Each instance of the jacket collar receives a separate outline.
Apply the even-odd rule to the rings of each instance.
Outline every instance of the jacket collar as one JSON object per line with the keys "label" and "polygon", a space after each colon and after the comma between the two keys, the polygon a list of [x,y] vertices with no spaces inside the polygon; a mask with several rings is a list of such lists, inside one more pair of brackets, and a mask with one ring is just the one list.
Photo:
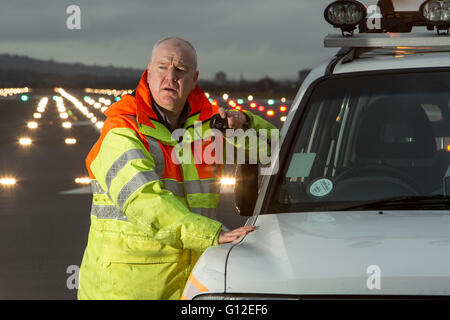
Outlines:
{"label": "jacket collar", "polygon": [[[115,103],[104,112],[109,117],[124,115],[136,116],[140,132],[158,139],[167,143],[172,143],[171,138],[171,133],[167,127],[160,121],[152,106],[152,101],[149,87],[147,83],[147,71],[145,71],[142,76],[135,91],[135,96],[131,95],[124,95],[121,100]],[[191,92],[188,97],[187,101],[190,107],[190,110],[183,128],[192,127],[196,121],[200,121],[204,122],[209,120],[218,111],[218,107],[212,105],[201,90],[197,85]]]}

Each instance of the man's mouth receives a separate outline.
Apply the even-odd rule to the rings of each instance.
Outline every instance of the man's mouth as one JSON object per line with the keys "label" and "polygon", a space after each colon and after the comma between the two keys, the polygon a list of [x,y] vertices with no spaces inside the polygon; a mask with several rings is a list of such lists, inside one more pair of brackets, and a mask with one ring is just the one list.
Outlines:
{"label": "man's mouth", "polygon": [[176,93],[178,91],[176,89],[165,87],[167,88],[163,88],[164,91],[172,92]]}

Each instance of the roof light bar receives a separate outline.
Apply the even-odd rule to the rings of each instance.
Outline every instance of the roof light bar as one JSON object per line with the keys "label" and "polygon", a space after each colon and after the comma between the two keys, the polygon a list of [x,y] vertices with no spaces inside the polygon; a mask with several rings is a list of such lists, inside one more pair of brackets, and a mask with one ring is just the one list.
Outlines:
{"label": "roof light bar", "polygon": [[327,22],[331,24],[335,27],[341,29],[343,35],[352,35],[357,25],[365,19],[367,15],[367,10],[365,6],[361,3],[357,1],[353,0],[340,0],[334,2],[327,6],[324,12],[324,16]]}
{"label": "roof light bar", "polygon": [[442,30],[447,30],[446,34],[450,33],[449,32],[450,26],[450,0],[426,0],[421,6],[419,10],[422,16],[428,23],[432,24],[436,27],[438,34],[442,34],[439,32]]}

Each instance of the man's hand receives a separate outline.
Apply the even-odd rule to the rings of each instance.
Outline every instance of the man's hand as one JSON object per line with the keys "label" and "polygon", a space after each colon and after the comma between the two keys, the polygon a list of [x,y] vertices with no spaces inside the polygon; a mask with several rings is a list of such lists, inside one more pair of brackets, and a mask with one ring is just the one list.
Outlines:
{"label": "man's hand", "polygon": [[251,232],[253,232],[256,228],[256,226],[252,225],[248,226],[244,226],[233,230],[228,232],[221,232],[219,236],[218,241],[219,244],[223,244],[240,240],[240,238]]}
{"label": "man's hand", "polygon": [[228,123],[228,127],[232,129],[239,129],[244,127],[248,120],[244,113],[240,111],[236,110],[226,110],[222,107],[220,107],[218,111],[218,112],[222,119],[228,118],[227,119]]}

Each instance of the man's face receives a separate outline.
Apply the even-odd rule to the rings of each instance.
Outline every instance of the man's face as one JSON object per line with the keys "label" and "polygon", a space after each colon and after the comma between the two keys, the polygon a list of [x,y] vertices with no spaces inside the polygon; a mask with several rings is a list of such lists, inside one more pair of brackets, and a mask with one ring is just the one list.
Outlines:
{"label": "man's face", "polygon": [[195,58],[193,50],[188,45],[181,41],[177,40],[167,40],[159,45],[155,50],[148,68],[148,75],[147,80],[153,97],[160,106],[169,111],[181,111],[189,94],[195,87],[199,72],[195,70]]}

